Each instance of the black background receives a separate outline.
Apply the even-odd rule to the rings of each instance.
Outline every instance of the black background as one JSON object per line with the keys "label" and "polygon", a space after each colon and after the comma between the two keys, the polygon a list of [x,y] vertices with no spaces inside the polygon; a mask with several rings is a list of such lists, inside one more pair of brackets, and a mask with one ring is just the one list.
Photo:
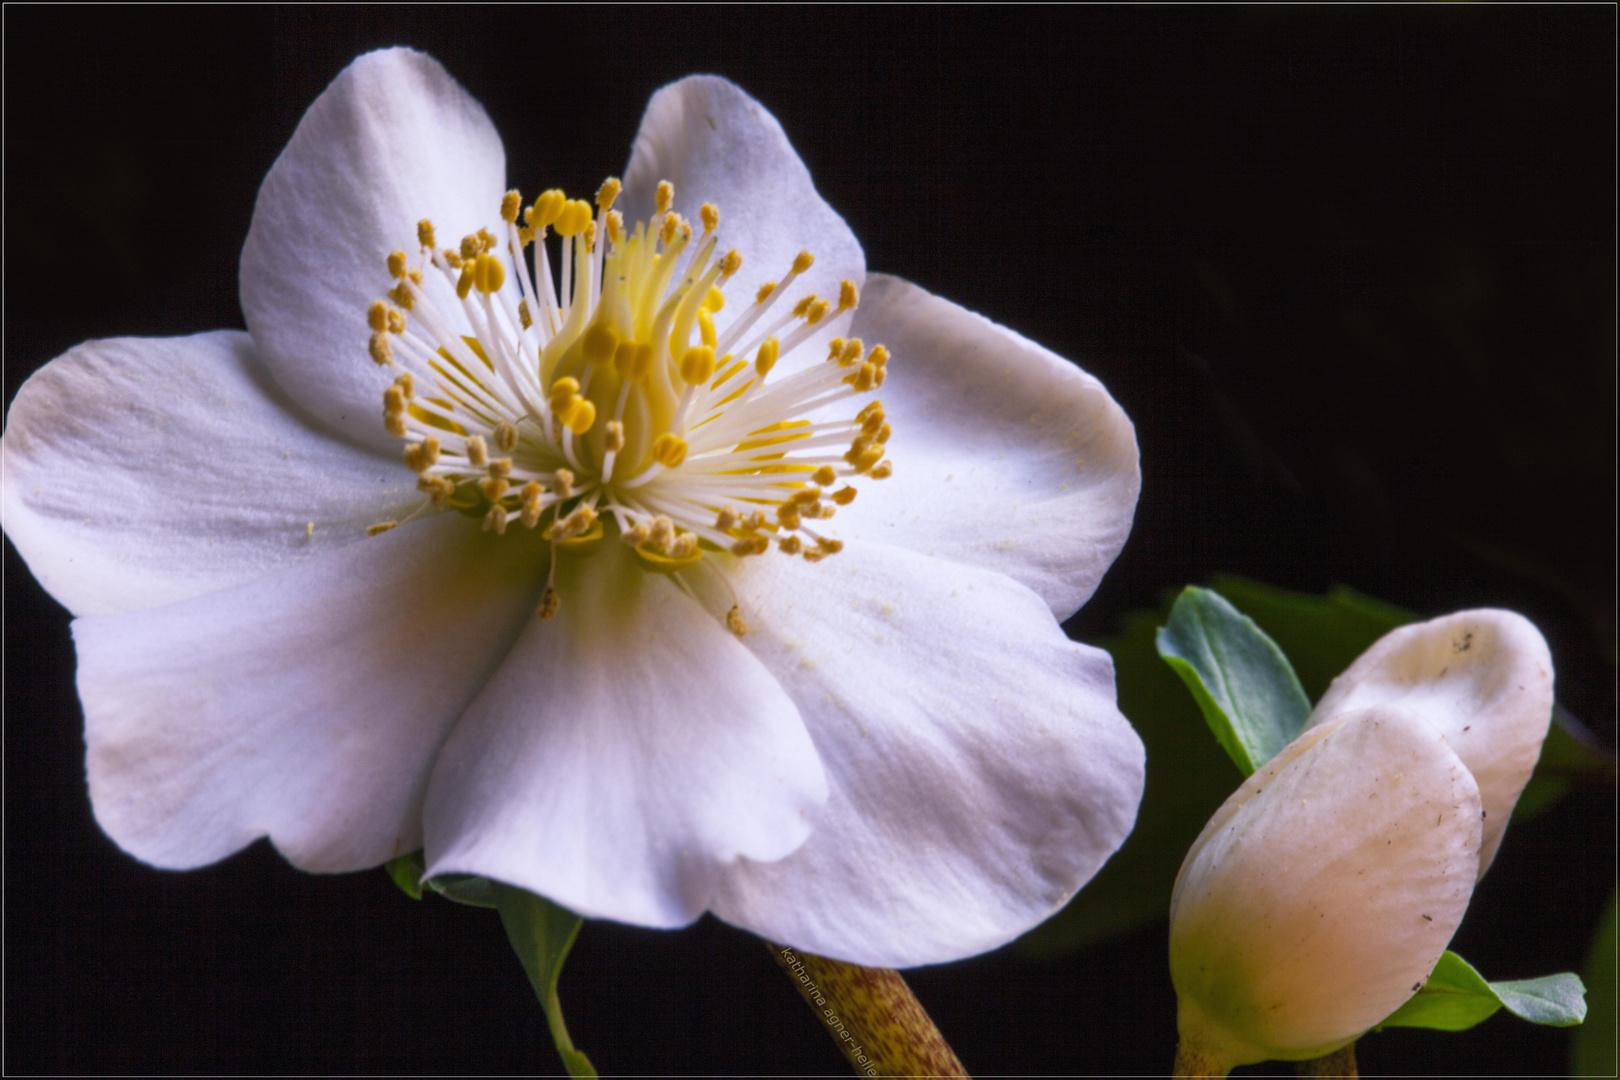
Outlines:
{"label": "black background", "polygon": [[[486,106],[506,142],[511,183],[586,192],[621,168],[648,95],[694,70],[730,76],[772,110],[877,269],[910,278],[1078,360],[1107,384],[1138,425],[1145,486],[1131,542],[1071,632],[1093,641],[1167,589],[1227,569],[1300,590],[1342,583],[1428,614],[1494,603],[1536,619],[1552,645],[1562,701],[1613,746],[1615,664],[1615,11],[1606,6],[1488,8],[676,9],[5,9],[5,389],[83,338],[241,327],[235,266],[259,183],[308,104],[352,56],[374,47],[409,43],[435,54]],[[291,870],[263,844],[204,872],[163,874],[126,858],[96,830],[87,803],[67,615],[41,592],[8,545],[5,568],[5,1065],[7,1072],[528,1072],[558,1068],[538,1010],[493,913],[401,896],[380,872],[316,879]],[[564,976],[562,993],[576,1040],[606,1073],[845,1073],[841,1058],[754,939],[708,920],[677,934],[589,923]],[[910,976],[970,1070],[987,1073],[1155,1073],[1169,1068],[1174,1011],[1160,924],[1056,962],[999,954]],[[1494,979],[1576,968],[1615,877],[1613,790],[1592,790],[1513,830],[1455,945]],[[1563,1070],[1568,1034],[1497,1017],[1469,1035],[1398,1031],[1362,1040],[1366,1073],[1542,1073]]]}

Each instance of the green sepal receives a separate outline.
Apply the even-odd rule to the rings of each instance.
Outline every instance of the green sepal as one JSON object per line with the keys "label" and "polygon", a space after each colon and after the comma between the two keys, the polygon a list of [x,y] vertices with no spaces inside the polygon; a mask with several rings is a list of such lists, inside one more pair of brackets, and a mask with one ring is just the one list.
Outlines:
{"label": "green sepal", "polygon": [[581,917],[537,895],[499,882],[488,882],[511,945],[518,956],[544,1010],[553,1039],[570,1077],[595,1079],[598,1074],[586,1055],[575,1048],[565,1026],[557,991],[561,969],[583,922]]}
{"label": "green sepal", "polygon": [[385,863],[385,869],[396,886],[410,898],[420,900],[422,896],[421,877],[425,867],[423,853],[420,849],[407,854],[399,856]]}
{"label": "green sepal", "polygon": [[446,899],[471,906],[493,909],[497,907],[497,899],[495,893],[495,883],[485,878],[473,875],[449,873],[438,875],[426,881],[427,885]]}
{"label": "green sepal", "polygon": [[1173,605],[1167,624],[1158,631],[1156,642],[1159,653],[1189,687],[1217,741],[1247,777],[1292,741],[1303,728],[1312,708],[1291,665],[1276,643],[1218,593],[1195,586],[1186,587]]}
{"label": "green sepal", "polygon": [[1586,1014],[1585,987],[1578,975],[1569,972],[1537,978],[1489,983],[1462,957],[1448,950],[1444,953],[1423,987],[1377,1027],[1411,1027],[1450,1031],[1468,1030],[1504,1008],[1525,1020],[1542,1025],[1565,1027],[1581,1024]]}

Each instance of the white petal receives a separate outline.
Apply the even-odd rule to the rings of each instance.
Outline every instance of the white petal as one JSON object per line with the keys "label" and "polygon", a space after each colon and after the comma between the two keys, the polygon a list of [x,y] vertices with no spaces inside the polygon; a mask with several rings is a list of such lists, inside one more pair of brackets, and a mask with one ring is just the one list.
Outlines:
{"label": "white petal", "polygon": [[91,795],[98,822],[123,849],[158,866],[183,869],[208,864],[266,834],[293,863],[310,871],[343,871],[368,867],[420,846],[421,804],[433,758],[450,726],[493,669],[538,599],[539,545],[531,535],[492,537],[464,518],[449,514],[408,525],[239,587],[158,609],[75,621],[79,692],[85,708]]}
{"label": "white petal", "polygon": [[624,545],[610,543],[604,552],[559,566],[560,613],[551,620],[533,619],[508,659],[453,733],[434,771],[426,811],[428,873],[463,872],[491,877],[543,895],[583,915],[661,927],[685,925],[709,905],[717,876],[740,857],[779,859],[802,843],[809,830],[807,815],[826,798],[826,778],[793,703],[733,635],[666,577],[640,572]]}
{"label": "white petal", "polygon": [[1170,967],[1179,998],[1181,1037],[1227,1067],[1268,1059],[1299,1060],[1320,1056],[1353,1039],[1399,1007],[1425,980],[1462,920],[1473,890],[1481,833],[1479,795],[1471,775],[1437,730],[1416,713],[1389,706],[1349,714],[1304,734],[1244,782],[1214,816],[1188,852],[1171,904]]}
{"label": "white petal", "polygon": [[248,334],[227,331],[175,339],[116,339],[84,343],[53,361],[26,382],[12,404],[0,453],[0,501],[6,530],[46,590],[77,615],[109,614],[165,604],[230,586],[360,539],[368,525],[395,518],[421,501],[412,476],[391,452],[387,459],[337,440],[302,414],[278,387],[256,355]]}
{"label": "white petal", "polygon": [[[505,185],[504,150],[483,108],[433,58],[404,48],[364,54],[349,65],[310,107],[261,187],[241,261],[241,295],[247,326],[281,384],[308,411],[350,437],[394,453],[398,444],[381,426],[381,396],[389,378],[368,359],[367,307],[393,285],[384,263],[391,250],[402,249],[416,262],[416,223],[425,217],[435,222],[438,246],[454,248],[465,234],[502,225],[497,210]],[[425,276],[445,301],[438,310],[463,323],[437,272]]]}
{"label": "white petal", "polygon": [[874,545],[851,548],[815,566],[773,555],[752,561],[737,583],[750,631],[745,640],[797,702],[829,773],[832,792],[805,846],[779,863],[739,863],[715,908],[716,915],[766,937],[834,958],[887,968],[948,961],[997,947],[1044,919],[1089,879],[1130,832],[1142,791],[1144,755],[1141,742],[1115,707],[1112,665],[1106,653],[1066,640],[1039,597],[1006,577]]}
{"label": "white petal", "polygon": [[1478,608],[1393,630],[1377,641],[1330,685],[1307,724],[1320,724],[1344,712],[1391,702],[1420,713],[1441,731],[1477,780],[1486,817],[1479,875],[1489,869],[1518,798],[1534,768],[1550,723],[1553,700],[1553,667],[1547,644],[1533,624],[1515,612]]}
{"label": "white petal", "polygon": [[[780,303],[789,304],[810,292],[837,302],[841,280],[865,281],[864,251],[845,222],[817,193],[809,172],[792,147],[780,124],[762,105],[727,79],[699,74],[661,88],[649,101],[625,173],[624,212],[630,222],[647,218],[653,211],[656,185],[666,179],[675,187],[674,208],[700,227],[698,208],[712,202],[722,213],[717,235],[719,253],[735,248],[744,259],[716,325],[722,330],[751,304],[758,285],[783,279],[800,250],[809,250],[817,259],[810,270],[797,279]],[[846,319],[829,319],[822,338],[841,331]],[[826,353],[814,340],[800,348],[817,360]]]}
{"label": "white petal", "polygon": [[888,444],[894,476],[860,485],[859,497],[838,515],[836,532],[844,538],[874,540],[1007,574],[1041,595],[1061,621],[1088,599],[1129,534],[1141,482],[1133,424],[1098,381],[1073,364],[1009,330],[904,281],[884,275],[871,276],[852,329],[869,346],[882,342],[893,354],[886,383],[879,393],[894,433]]}

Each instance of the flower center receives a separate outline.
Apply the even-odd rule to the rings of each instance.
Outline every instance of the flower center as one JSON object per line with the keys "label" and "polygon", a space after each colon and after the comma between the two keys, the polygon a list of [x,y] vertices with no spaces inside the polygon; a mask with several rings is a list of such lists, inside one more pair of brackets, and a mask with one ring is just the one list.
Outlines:
{"label": "flower center", "polygon": [[[485,529],[501,534],[513,523],[544,530],[555,575],[556,551],[618,535],[648,570],[675,573],[723,551],[741,558],[776,549],[817,563],[843,546],[811,526],[855,498],[852,476],[885,478],[893,468],[883,457],[890,429],[879,401],[841,415],[837,406],[883,385],[887,349],[834,337],[825,360],[770,378],[779,363],[813,335],[824,319],[858,304],[855,282],[844,280],[836,301],[811,294],[780,303],[814,257],[803,250],[782,278],[757,287],[751,306],[721,332],[713,321],[743,260],[734,249],[717,258],[718,209],[703,205],[700,235],[671,207],[674,190],[666,180],[657,187],[655,215],[628,231],[614,206],[621,184],[609,178],[591,205],[548,190],[519,216],[520,194],[508,191],[500,205],[504,236],[481,229],[452,250],[436,248],[432,222],[418,223],[419,256],[414,265],[401,250],[387,256],[395,286],[368,310],[371,357],[397,374],[384,395],[384,423],[407,443],[403,453],[430,505],[480,518]],[[441,274],[452,288],[473,334],[459,335],[422,287],[429,274]],[[554,281],[546,240],[559,236],[559,273]],[[549,581],[540,614],[556,614],[557,594]],[[735,606],[726,620],[740,634],[745,628]]]}

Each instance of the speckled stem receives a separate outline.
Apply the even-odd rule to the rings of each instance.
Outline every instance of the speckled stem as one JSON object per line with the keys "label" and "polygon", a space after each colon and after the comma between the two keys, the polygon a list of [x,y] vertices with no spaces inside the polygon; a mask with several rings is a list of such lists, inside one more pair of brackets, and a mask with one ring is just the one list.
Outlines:
{"label": "speckled stem", "polygon": [[897,970],[863,967],[807,954],[784,946],[770,944],[770,951],[849,1061],[858,1077],[970,1077]]}
{"label": "speckled stem", "polygon": [[1296,1063],[1296,1075],[1300,1077],[1317,1077],[1360,1078],[1355,1055],[1355,1043],[1351,1042],[1340,1049],[1322,1057]]}
{"label": "speckled stem", "polygon": [[1184,1039],[1179,1042],[1172,1074],[1178,1080],[1192,1080],[1192,1078],[1204,1078],[1204,1080],[1220,1080],[1228,1075],[1230,1068],[1210,1055],[1199,1047],[1190,1044]]}

